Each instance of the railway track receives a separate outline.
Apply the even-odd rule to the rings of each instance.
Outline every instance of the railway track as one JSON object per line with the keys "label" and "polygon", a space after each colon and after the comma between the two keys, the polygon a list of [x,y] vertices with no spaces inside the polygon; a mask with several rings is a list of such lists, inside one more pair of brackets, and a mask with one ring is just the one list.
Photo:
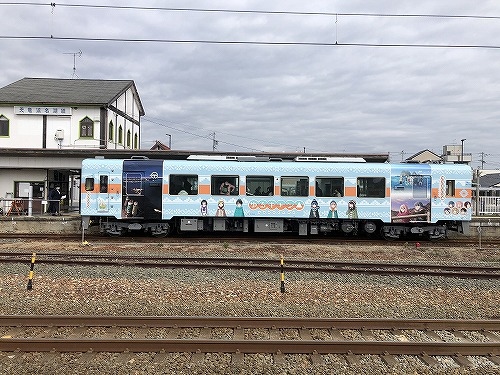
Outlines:
{"label": "railway track", "polygon": [[[77,265],[84,266],[115,266],[171,268],[202,269],[216,268],[221,269],[242,269],[258,271],[276,271],[280,269],[280,259],[247,258],[209,257],[180,257],[115,255],[89,253],[85,254],[61,253],[38,253],[36,263]],[[494,279],[500,278],[500,267],[491,266],[463,265],[447,265],[435,263],[411,263],[362,261],[342,261],[326,260],[328,261],[287,259],[284,263],[284,268],[288,272],[318,272],[341,273],[358,273],[390,275],[419,275],[449,277],[481,278]],[[0,262],[29,262],[31,258],[31,253],[0,252]]]}
{"label": "railway track", "polygon": [[[158,238],[144,235],[125,235],[121,237],[111,237],[101,234],[88,234],[84,236],[85,240],[98,243],[127,244],[133,243],[156,244],[160,243],[169,244],[186,243],[186,241],[194,243],[210,243],[233,242],[260,243],[264,241],[268,243],[293,244],[311,244],[344,245],[346,244],[366,246],[377,245],[381,245],[389,247],[410,244],[412,245],[417,242],[424,244],[432,244],[444,247],[459,246],[477,246],[479,243],[477,237],[467,237],[451,238],[435,241],[419,238],[404,239],[387,241],[383,239],[368,237],[370,238],[329,236],[307,237],[271,234],[257,237],[243,234],[238,235],[221,233],[213,234],[201,234],[189,233],[189,236],[181,234]],[[2,233],[0,236],[0,240],[9,241],[15,241],[19,240],[26,241],[32,240],[71,241],[78,242],[82,240],[81,234],[30,234]],[[483,238],[481,242],[482,247],[489,247],[498,248],[500,245],[500,239],[496,238]]]}
{"label": "railway track", "polygon": [[141,317],[119,316],[0,316],[0,352],[49,352],[53,353],[80,352],[90,357],[100,352],[111,352],[126,355],[146,352],[155,353],[158,358],[167,353],[181,352],[190,353],[193,361],[203,361],[205,353],[231,353],[234,362],[243,362],[245,354],[258,353],[272,354],[276,363],[283,361],[286,354],[308,354],[313,364],[322,364],[322,355],[331,354],[342,355],[348,364],[357,363],[359,354],[379,355],[387,365],[397,364],[397,355],[414,355],[430,366],[438,364],[438,356],[449,356],[460,366],[472,366],[471,356],[480,356],[496,365],[500,365],[500,320],[418,320],[372,319],[265,318],[231,317]]}

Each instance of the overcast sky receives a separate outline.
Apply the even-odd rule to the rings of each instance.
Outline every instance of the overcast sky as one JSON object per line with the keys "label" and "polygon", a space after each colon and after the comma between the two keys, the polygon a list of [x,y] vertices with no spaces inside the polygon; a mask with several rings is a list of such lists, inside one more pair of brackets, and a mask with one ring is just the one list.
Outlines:
{"label": "overcast sky", "polygon": [[[212,150],[214,133],[218,151],[254,151],[389,153],[394,162],[426,149],[441,155],[443,146],[464,143],[464,152],[472,154],[474,167],[479,166],[484,152],[484,168],[500,168],[500,5],[498,1],[433,0],[423,1],[288,0],[264,1],[129,0],[75,1],[66,0],[55,5],[8,5],[0,0],[0,72],[0,87],[26,77],[134,80],[146,113],[142,120],[142,148],[150,148],[157,139],[168,145],[171,137],[172,148],[180,150]],[[77,6],[73,5],[161,7],[192,10],[141,9]],[[416,14],[448,17],[402,17]],[[75,58],[76,75],[73,70],[73,53],[80,52]]]}

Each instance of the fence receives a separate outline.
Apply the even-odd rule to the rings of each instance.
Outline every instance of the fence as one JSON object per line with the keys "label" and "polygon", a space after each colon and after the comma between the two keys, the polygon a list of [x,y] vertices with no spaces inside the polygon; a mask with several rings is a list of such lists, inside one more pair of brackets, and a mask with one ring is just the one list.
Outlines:
{"label": "fence", "polygon": [[496,196],[479,196],[478,203],[477,201],[478,206],[476,211],[476,202],[473,198],[473,213],[477,213],[480,215],[500,215],[500,197]]}
{"label": "fence", "polygon": [[[50,200],[42,199],[38,199],[18,198],[8,199],[4,198],[0,198],[0,215],[11,216],[16,216],[27,215],[29,216],[46,214],[49,206]],[[62,211],[67,211],[67,207],[60,203],[60,207]]]}

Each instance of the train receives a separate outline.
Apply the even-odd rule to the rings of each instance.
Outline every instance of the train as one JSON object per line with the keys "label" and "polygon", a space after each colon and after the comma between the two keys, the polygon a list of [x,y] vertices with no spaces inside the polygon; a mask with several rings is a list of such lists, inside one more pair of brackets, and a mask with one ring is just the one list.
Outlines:
{"label": "train", "polygon": [[471,218],[472,170],[467,164],[391,163],[368,162],[358,157],[295,157],[291,161],[253,155],[243,156],[191,155],[181,160],[158,159],[136,156],[129,159],[108,159],[100,157],[82,160],[80,210],[84,227],[99,225],[101,232],[113,236],[118,236],[139,231],[155,237],[163,237],[174,233],[207,232],[278,233],[311,236],[321,235],[378,236],[388,239],[399,239],[416,235],[430,240],[445,238],[449,230],[467,234]]}

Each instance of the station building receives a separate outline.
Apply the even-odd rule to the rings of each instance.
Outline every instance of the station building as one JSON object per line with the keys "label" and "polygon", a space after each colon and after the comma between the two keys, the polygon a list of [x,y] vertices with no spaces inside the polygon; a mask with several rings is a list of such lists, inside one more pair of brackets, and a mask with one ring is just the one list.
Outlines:
{"label": "station building", "polygon": [[131,80],[98,80],[76,79],[23,78],[0,89],[0,197],[4,198],[2,210],[7,213],[13,199],[33,197],[35,206],[33,209],[43,211],[42,205],[47,198],[49,189],[60,185],[62,194],[68,197],[62,208],[69,209],[78,207],[81,160],[96,151],[111,150],[135,150],[140,149],[141,121],[144,111],[135,83]]}

